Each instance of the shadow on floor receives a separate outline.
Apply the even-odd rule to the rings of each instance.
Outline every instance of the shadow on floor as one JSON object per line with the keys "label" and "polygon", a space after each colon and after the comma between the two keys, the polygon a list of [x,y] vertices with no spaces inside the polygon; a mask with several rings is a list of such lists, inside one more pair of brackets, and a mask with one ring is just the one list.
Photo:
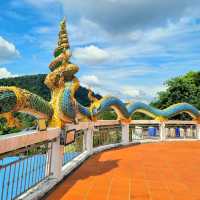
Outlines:
{"label": "shadow on floor", "polygon": [[[54,200],[55,199],[55,195],[53,194],[56,190],[56,200],[57,200],[61,199],[76,182],[82,179],[85,179],[91,176],[98,176],[102,174],[106,173],[118,167],[119,158],[118,160],[112,160],[112,157],[110,160],[100,161],[100,158],[102,153],[97,154],[92,156],[81,165],[68,175],[50,191],[41,199],[45,200],[50,199]],[[68,187],[65,186],[67,183]]]}

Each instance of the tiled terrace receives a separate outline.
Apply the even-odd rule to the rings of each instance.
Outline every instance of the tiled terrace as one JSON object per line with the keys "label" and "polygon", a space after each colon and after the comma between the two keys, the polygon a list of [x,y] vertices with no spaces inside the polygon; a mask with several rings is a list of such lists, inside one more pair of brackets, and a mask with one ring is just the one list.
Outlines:
{"label": "tiled terrace", "polygon": [[86,161],[74,172],[69,176],[50,193],[47,198],[49,200],[57,200],[61,199],[70,200],[141,200],[200,200],[200,142],[185,142],[173,142],[157,143],[136,145],[109,150],[92,156]]}

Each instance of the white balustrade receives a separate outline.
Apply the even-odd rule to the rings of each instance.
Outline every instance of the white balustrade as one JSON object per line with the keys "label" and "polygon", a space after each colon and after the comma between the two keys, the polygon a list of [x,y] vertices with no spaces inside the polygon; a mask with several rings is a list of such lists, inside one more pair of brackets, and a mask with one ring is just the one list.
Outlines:
{"label": "white balustrade", "polygon": [[184,138],[185,136],[185,132],[183,128],[180,128],[180,137]]}
{"label": "white balustrade", "polygon": [[200,124],[198,124],[196,125],[197,135],[197,139],[200,139]]}
{"label": "white balustrade", "polygon": [[122,144],[128,144],[129,142],[129,124],[122,124]]}
{"label": "white balustrade", "polygon": [[[57,182],[52,183],[50,188],[47,182],[48,177],[46,178],[43,191],[43,195],[46,192],[62,179],[65,176],[82,163],[86,159],[91,155],[97,152],[114,147],[121,145],[129,145],[129,124],[121,124],[121,128],[122,132],[121,136],[121,140],[114,144],[104,144],[100,147],[94,148],[93,145],[93,135],[94,131],[96,131],[94,127],[105,127],[110,125],[108,121],[99,121],[97,122],[91,122],[81,123],[77,125],[68,125],[66,130],[71,130],[75,129],[84,131],[83,142],[83,152],[73,152],[78,154],[77,156],[63,164],[64,150],[64,146],[60,144],[60,129],[50,129],[47,131],[39,132],[35,132],[27,134],[20,134],[4,136],[0,137],[0,153],[5,154],[3,153],[14,151],[21,148],[29,145],[41,143],[45,142],[50,141],[51,145],[51,158],[47,157],[52,161],[48,165],[52,175],[53,180],[57,180]],[[150,124],[157,125],[159,124],[160,138],[161,141],[165,141],[167,137],[176,137],[174,125],[179,125],[178,121],[171,121],[164,122],[150,121]],[[145,142],[143,137],[141,137],[143,134],[143,130],[142,125],[148,125],[149,121],[138,121],[136,120],[131,123],[135,126],[134,134],[132,131],[132,141],[136,140],[140,142]],[[193,131],[197,134],[197,139],[200,139],[200,125],[192,121],[185,124],[192,126],[185,129],[181,128],[180,131],[181,136],[192,137]],[[38,188],[33,191],[33,188],[28,196],[25,198],[26,195],[24,193],[23,199],[32,199],[32,196],[39,196],[36,191],[41,189],[38,185]],[[112,126],[119,125],[119,121],[111,121]],[[190,128],[195,125],[196,125],[196,129]],[[184,121],[180,122],[180,124],[184,125]],[[171,126],[173,128],[168,128]],[[30,198],[30,194],[32,195]]]}
{"label": "white balustrade", "polygon": [[54,143],[53,141],[52,148],[51,167],[51,173],[52,173],[54,178],[59,180],[61,178],[62,172],[62,166],[64,150],[64,146],[60,145],[60,138],[58,137]]}
{"label": "white balustrade", "polygon": [[165,140],[166,138],[166,131],[165,124],[166,123],[162,122],[161,121],[159,129],[160,133],[160,137],[161,141]]}
{"label": "white balustrade", "polygon": [[86,151],[91,155],[93,152],[93,127],[90,127],[84,131],[85,135],[85,143]]}

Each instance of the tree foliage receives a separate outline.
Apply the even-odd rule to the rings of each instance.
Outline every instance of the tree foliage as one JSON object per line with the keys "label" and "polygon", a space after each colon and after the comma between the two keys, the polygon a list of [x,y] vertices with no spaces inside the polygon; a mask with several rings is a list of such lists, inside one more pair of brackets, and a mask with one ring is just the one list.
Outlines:
{"label": "tree foliage", "polygon": [[[165,82],[166,87],[166,91],[159,92],[157,98],[150,104],[158,108],[163,109],[173,104],[178,103],[185,102],[191,104],[197,108],[200,109],[200,71],[196,72],[191,71],[186,74],[182,76],[176,77],[169,80]],[[181,118],[183,119],[189,117],[184,114]],[[180,118],[180,115],[177,117]]]}
{"label": "tree foliage", "polygon": [[116,120],[117,119],[117,115],[113,109],[108,109],[98,115],[98,119],[101,120]]}

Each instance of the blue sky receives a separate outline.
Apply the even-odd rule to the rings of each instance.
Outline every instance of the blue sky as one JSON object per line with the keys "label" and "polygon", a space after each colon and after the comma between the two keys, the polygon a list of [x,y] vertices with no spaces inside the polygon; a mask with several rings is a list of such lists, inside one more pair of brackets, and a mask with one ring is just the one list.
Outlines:
{"label": "blue sky", "polygon": [[52,53],[56,45],[59,23],[64,16],[67,16],[69,37],[72,51],[72,61],[80,66],[80,70],[77,75],[80,79],[82,84],[104,95],[111,94],[119,97],[125,100],[135,100],[150,101],[155,97],[157,92],[166,88],[163,84],[169,78],[182,75],[191,70],[196,71],[200,69],[200,6],[198,0],[170,0],[166,1],[160,0],[103,0],[99,1],[91,0],[18,0],[2,0],[0,6],[1,11],[0,16],[0,77],[18,76],[28,74],[49,73],[48,65],[53,59]]}

